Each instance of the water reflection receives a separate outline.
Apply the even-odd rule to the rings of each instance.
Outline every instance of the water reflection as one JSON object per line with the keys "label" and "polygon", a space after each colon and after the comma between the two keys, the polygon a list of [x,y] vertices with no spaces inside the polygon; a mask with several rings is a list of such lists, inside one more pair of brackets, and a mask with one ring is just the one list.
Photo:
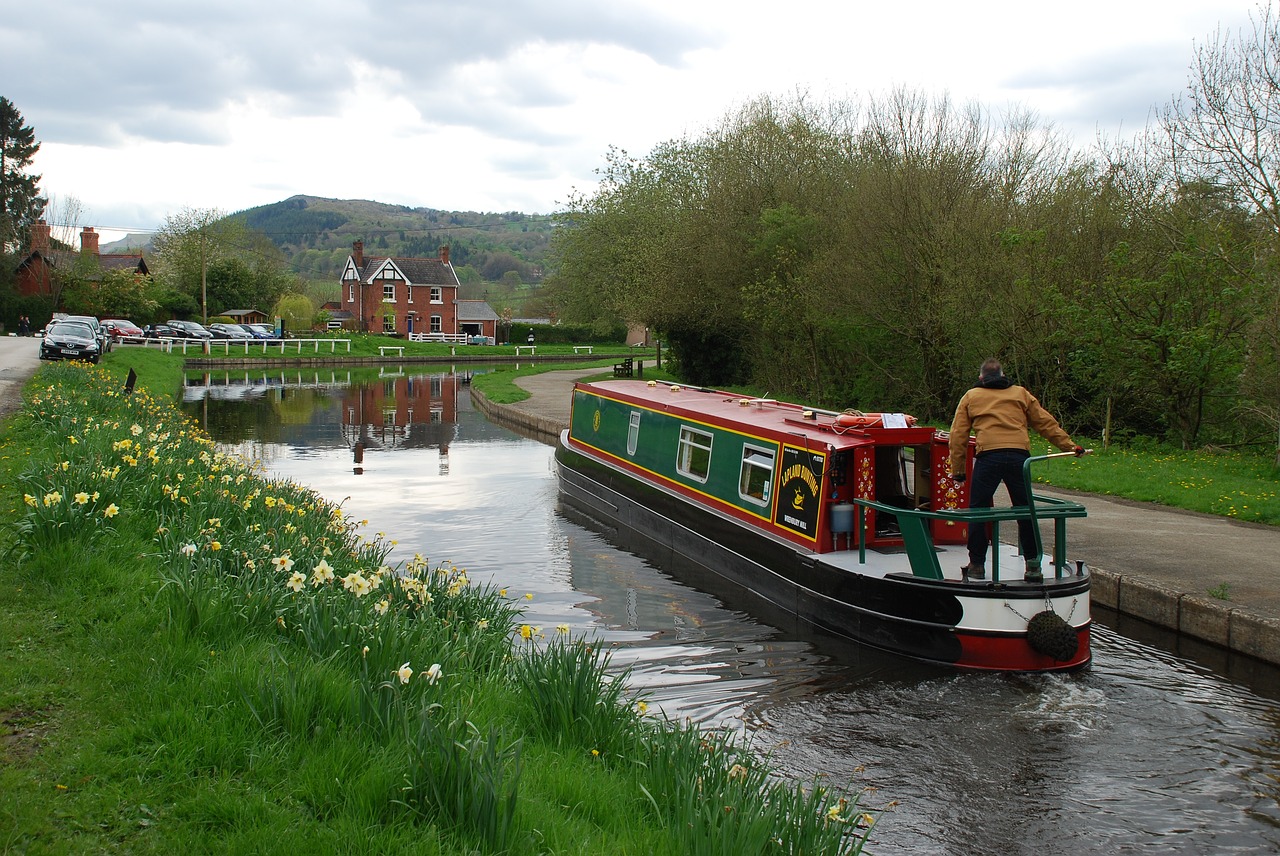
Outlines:
{"label": "water reflection", "polygon": [[1268,853],[1280,851],[1280,715],[1275,671],[1252,665],[1245,675],[1096,624],[1093,668],[1077,675],[1011,676],[959,673],[828,640],[811,643],[787,637],[558,515],[550,448],[495,427],[471,408],[466,374],[328,370],[195,379],[185,388],[184,406],[217,440],[266,465],[272,473],[306,484],[399,541],[394,556],[458,561],[476,579],[504,585],[525,608],[528,622],[549,629],[560,623],[610,642],[616,663],[632,666],[632,679],[670,716],[744,728],[784,771],[876,788],[864,797],[867,807],[886,809],[871,848],[876,854],[991,853]]}

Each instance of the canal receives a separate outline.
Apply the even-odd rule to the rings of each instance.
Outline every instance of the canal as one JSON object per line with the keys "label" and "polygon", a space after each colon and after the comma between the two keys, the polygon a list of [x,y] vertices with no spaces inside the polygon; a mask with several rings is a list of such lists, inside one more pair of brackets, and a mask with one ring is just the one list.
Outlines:
{"label": "canal", "polygon": [[309,486],[396,542],[394,557],[456,562],[475,580],[496,582],[522,601],[528,622],[549,630],[561,623],[611,644],[615,663],[631,667],[631,682],[668,716],[738,730],[785,771],[805,780],[817,774],[864,790],[862,806],[881,813],[869,850],[872,854],[1280,853],[1280,677],[1274,669],[1223,657],[1211,649],[1187,651],[1145,627],[1096,614],[1093,666],[1078,675],[1028,676],[959,673],[856,647],[791,638],[679,580],[559,514],[550,447],[497,428],[471,407],[467,373],[386,368],[301,370],[192,376],[184,390],[184,408],[224,447],[260,463],[268,472]]}

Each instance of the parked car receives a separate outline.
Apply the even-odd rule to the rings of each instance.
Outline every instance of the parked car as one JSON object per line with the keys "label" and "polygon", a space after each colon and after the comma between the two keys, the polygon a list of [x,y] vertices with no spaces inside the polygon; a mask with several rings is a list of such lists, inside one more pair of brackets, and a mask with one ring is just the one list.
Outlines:
{"label": "parked car", "polygon": [[142,329],[129,320],[121,319],[106,319],[102,321],[102,326],[106,329],[109,336],[116,341],[126,338],[138,338],[143,337],[144,333]]}
{"label": "parked car", "polygon": [[84,323],[90,326],[99,342],[102,354],[111,350],[111,342],[109,334],[99,321],[95,316],[77,315],[67,315],[60,320],[69,321],[74,321]]}
{"label": "parked car", "polygon": [[210,339],[214,338],[213,334],[203,326],[195,322],[171,319],[165,323],[173,332],[170,334],[177,338],[200,339]]}
{"label": "parked car", "polygon": [[157,324],[155,325],[147,325],[143,334],[147,338],[181,338],[181,336],[175,333],[173,329],[165,324]]}
{"label": "parked car", "polygon": [[219,339],[232,339],[239,340],[249,338],[254,338],[243,329],[240,325],[228,323],[211,323],[207,328],[214,338]]}
{"label": "parked car", "polygon": [[258,339],[275,339],[275,333],[273,329],[266,325],[257,325],[246,323],[242,323],[237,325],[244,329],[249,336]]}
{"label": "parked car", "polygon": [[39,356],[40,360],[58,360],[69,359],[84,360],[97,364],[102,356],[102,347],[98,336],[90,325],[77,321],[64,320],[52,322],[46,329],[41,342]]}

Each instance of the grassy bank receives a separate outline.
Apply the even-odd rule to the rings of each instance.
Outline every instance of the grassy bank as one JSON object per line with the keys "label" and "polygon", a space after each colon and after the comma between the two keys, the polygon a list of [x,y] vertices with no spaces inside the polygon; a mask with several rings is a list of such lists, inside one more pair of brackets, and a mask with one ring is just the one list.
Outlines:
{"label": "grassy bank", "polygon": [[[518,597],[469,583],[461,566],[388,565],[391,543],[301,486],[269,479],[222,454],[170,405],[181,367],[177,359],[124,348],[97,370],[71,364],[47,365],[29,388],[28,408],[0,429],[0,482],[4,494],[0,573],[0,849],[5,852],[502,853],[855,853],[869,820],[835,791],[776,780],[762,760],[728,738],[660,720],[628,691],[590,640],[568,638],[567,628],[534,628],[520,622]],[[132,395],[120,391],[129,366],[141,379]]]}

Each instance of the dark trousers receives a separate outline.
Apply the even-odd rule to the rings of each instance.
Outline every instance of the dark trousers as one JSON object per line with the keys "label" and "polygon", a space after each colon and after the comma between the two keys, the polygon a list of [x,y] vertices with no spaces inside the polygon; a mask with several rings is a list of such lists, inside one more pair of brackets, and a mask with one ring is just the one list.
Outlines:
{"label": "dark trousers", "polygon": [[[974,508],[993,508],[995,492],[1001,483],[1005,485],[1013,506],[1028,506],[1028,499],[1023,477],[1023,465],[1030,453],[1021,449],[999,449],[981,453],[975,460],[971,481],[969,507]],[[990,538],[988,528],[989,524],[970,524],[968,528],[968,551],[971,563],[984,566]],[[1028,519],[1018,521],[1020,547],[1024,557],[1034,556],[1037,552],[1032,524]]]}

